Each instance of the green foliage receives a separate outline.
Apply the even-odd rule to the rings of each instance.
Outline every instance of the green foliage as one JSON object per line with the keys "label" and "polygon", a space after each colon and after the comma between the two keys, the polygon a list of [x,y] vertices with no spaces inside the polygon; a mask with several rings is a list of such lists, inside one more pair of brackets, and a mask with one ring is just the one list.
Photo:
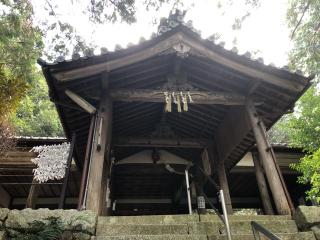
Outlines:
{"label": "green foliage", "polygon": [[32,20],[33,12],[31,4],[28,0],[23,0],[19,1],[2,1],[2,5],[0,2],[0,6],[3,10],[0,14],[0,63],[6,67],[11,73],[17,77],[22,77],[27,83],[31,82],[33,75],[33,67],[36,61],[41,54],[42,48],[42,37],[38,28],[34,26]]}
{"label": "green foliage", "polygon": [[12,237],[11,239],[16,240],[56,240],[60,239],[63,233],[63,229],[61,220],[58,218],[54,217],[50,217],[46,219],[46,222],[40,221],[34,221],[30,224],[28,228],[21,232],[21,228],[17,235]]}
{"label": "green foliage", "polygon": [[54,104],[49,100],[48,93],[48,89],[45,81],[43,77],[38,73],[37,77],[32,84],[26,95],[22,100],[19,105],[15,114],[11,119],[15,126],[17,135],[28,136],[64,136],[62,129]]}
{"label": "green foliage", "polygon": [[28,0],[22,0],[20,1],[1,1],[0,4],[0,72],[0,101],[2,104],[0,112],[2,120],[9,116],[10,113],[14,112],[18,103],[25,94],[29,83],[31,83],[34,75],[34,65],[42,49],[42,44],[41,35],[37,28],[34,27],[32,23],[32,7]]}
{"label": "green foliage", "polygon": [[316,87],[312,86],[303,96],[299,101],[296,106],[296,112],[288,116],[288,120],[287,126],[290,130],[290,136],[291,144],[295,146],[299,146],[303,148],[306,152],[311,153],[317,151],[320,147],[320,96]]}
{"label": "green foliage", "polygon": [[291,0],[289,3],[289,8],[287,13],[287,17],[289,26],[292,30],[291,37],[294,43],[294,47],[290,55],[291,65],[295,68],[299,68],[303,70],[308,73],[320,74],[320,16],[319,12],[320,6],[320,0]]}
{"label": "green foliage", "polygon": [[307,191],[308,199],[312,199],[320,202],[320,96],[316,87],[312,86],[300,100],[298,103],[296,112],[289,117],[287,123],[287,128],[290,133],[289,138],[290,136],[291,145],[302,147],[307,154],[296,164],[292,164],[292,168],[302,173],[298,180],[299,183],[310,184],[311,188]]}
{"label": "green foliage", "polygon": [[294,47],[290,54],[290,63],[292,68],[297,68],[302,69],[305,73],[314,74],[316,75],[313,86],[302,96],[297,105],[294,113],[288,116],[276,127],[283,132],[289,133],[288,135],[291,145],[302,147],[307,155],[298,163],[291,166],[302,174],[298,181],[304,184],[311,184],[311,189],[307,192],[308,198],[320,202],[320,101],[319,88],[320,64],[320,13],[319,15],[320,4],[320,0],[290,0],[287,15],[288,23],[291,30],[292,30],[291,37],[294,43]]}
{"label": "green foliage", "polygon": [[40,56],[43,48],[42,39],[42,35],[39,28],[33,25],[33,12],[31,4],[28,0],[20,1],[0,1],[0,8],[2,11],[0,14],[0,97],[1,106],[0,111],[1,120],[7,122],[0,125],[7,127],[0,132],[7,132],[6,129],[12,129],[8,125],[8,118],[16,130],[17,135],[50,136],[63,135],[57,114],[53,104],[49,100],[47,94],[47,87],[36,66],[36,61]]}
{"label": "green foliage", "polygon": [[320,148],[311,154],[307,155],[303,158],[300,161],[300,163],[292,165],[293,169],[294,169],[302,173],[304,174],[298,177],[298,182],[304,184],[310,184],[312,187],[307,191],[308,199],[313,200],[320,202]]}
{"label": "green foliage", "polygon": [[16,108],[20,100],[25,94],[27,88],[27,84],[24,81],[22,77],[15,76],[9,68],[8,68],[3,64],[1,65],[0,66],[0,102],[6,104],[1,104],[0,112],[0,116],[4,116],[2,120],[7,119],[7,118]]}

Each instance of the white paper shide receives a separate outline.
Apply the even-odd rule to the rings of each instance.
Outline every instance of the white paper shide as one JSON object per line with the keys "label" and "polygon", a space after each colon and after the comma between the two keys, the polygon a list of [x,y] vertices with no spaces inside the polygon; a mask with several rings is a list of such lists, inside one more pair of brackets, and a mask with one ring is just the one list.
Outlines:
{"label": "white paper shide", "polygon": [[31,149],[32,152],[37,152],[38,156],[30,160],[38,167],[33,170],[34,174],[34,178],[40,183],[46,182],[49,180],[58,180],[64,178],[65,174],[67,161],[69,152],[70,144],[68,143],[64,143],[60,144],[50,145],[36,146]]}

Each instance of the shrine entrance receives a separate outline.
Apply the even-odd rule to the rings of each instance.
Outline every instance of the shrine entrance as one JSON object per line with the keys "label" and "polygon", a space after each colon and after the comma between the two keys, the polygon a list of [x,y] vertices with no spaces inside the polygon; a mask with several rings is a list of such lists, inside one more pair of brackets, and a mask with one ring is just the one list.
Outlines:
{"label": "shrine entrance", "polygon": [[143,149],[137,148],[133,150],[137,152],[121,160],[115,162],[113,166],[112,182],[111,186],[112,198],[112,215],[146,215],[169,214],[188,214],[187,195],[185,181],[185,169],[189,166],[193,165],[192,161],[186,160],[174,154],[167,150],[157,148]]}
{"label": "shrine entrance", "polygon": [[[161,211],[162,202],[173,202],[174,196],[183,182],[181,172],[188,161],[195,165],[204,166],[203,159],[207,159],[207,165],[211,166],[210,174],[219,184],[225,195],[228,214],[233,213],[227,174],[253,146],[257,145],[260,160],[255,162],[258,187],[266,213],[291,214],[294,208],[275,157],[273,150],[267,139],[266,131],[284,114],[294,107],[294,103],[310,85],[311,77],[306,77],[286,70],[264,65],[262,59],[252,60],[249,53],[241,55],[237,54],[237,49],[227,50],[220,44],[216,44],[212,38],[204,40],[196,30],[188,23],[183,22],[183,13],[178,11],[160,23],[157,34],[150,39],[124,49],[117,49],[113,52],[102,51],[101,55],[82,58],[76,54],[71,61],[60,60],[52,64],[39,60],[49,86],[51,98],[55,103],[67,136],[70,140],[73,133],[78,136],[75,146],[77,166],[82,175],[79,191],[79,209],[90,209],[101,215],[109,214],[113,206],[118,215],[139,213],[144,214],[154,211]],[[175,156],[174,162],[166,164],[167,158],[155,158],[160,153]],[[180,205],[167,204],[163,212],[172,207],[172,212],[180,212]],[[275,210],[268,200],[272,198],[275,205]],[[267,189],[266,185],[270,188],[271,197]]]}

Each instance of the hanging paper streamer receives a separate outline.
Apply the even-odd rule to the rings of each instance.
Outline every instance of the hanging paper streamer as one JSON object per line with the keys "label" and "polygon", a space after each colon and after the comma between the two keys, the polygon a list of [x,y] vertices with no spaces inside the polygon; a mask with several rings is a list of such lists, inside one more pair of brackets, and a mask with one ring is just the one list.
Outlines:
{"label": "hanging paper streamer", "polygon": [[189,100],[190,103],[194,103],[193,102],[190,92],[188,91],[187,93]]}
{"label": "hanging paper streamer", "polygon": [[171,104],[172,106],[172,101],[171,94],[168,94],[168,92],[164,92],[165,98],[165,112],[170,112],[172,111],[172,107]]}
{"label": "hanging paper streamer", "polygon": [[181,105],[181,103],[179,94],[177,94],[177,110],[178,112],[182,112]]}
{"label": "hanging paper streamer", "polygon": [[181,111],[187,112],[189,107],[188,108],[188,103],[193,103],[193,101],[191,95],[189,91],[186,93],[182,92],[182,91],[178,93],[173,92],[171,93],[167,91],[164,92],[165,104],[165,112],[171,112],[172,110],[172,102],[177,105],[177,112],[183,112]]}
{"label": "hanging paper streamer", "polygon": [[181,100],[183,104],[183,111],[186,111],[184,112],[188,111],[188,103],[187,99],[186,94],[184,94],[181,92],[180,91]]}

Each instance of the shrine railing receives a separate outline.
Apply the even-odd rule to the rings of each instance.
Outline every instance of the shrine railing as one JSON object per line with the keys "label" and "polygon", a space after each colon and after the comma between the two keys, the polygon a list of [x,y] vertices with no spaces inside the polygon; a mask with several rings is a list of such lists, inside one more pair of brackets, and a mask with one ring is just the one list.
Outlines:
{"label": "shrine railing", "polygon": [[225,227],[226,231],[227,238],[228,240],[232,240],[230,226],[227,213],[224,195],[223,191],[217,183],[206,173],[205,172],[201,167],[197,167],[198,169],[203,175],[209,183],[211,183],[217,191],[217,195],[220,202],[221,203],[222,215],[220,213],[213,203],[204,192],[203,189],[204,188],[199,187],[201,193],[205,199],[205,200],[209,205],[212,208],[223,223]]}
{"label": "shrine railing", "polygon": [[274,234],[270,231],[256,222],[254,221],[252,221],[251,224],[252,230],[254,237],[255,240],[260,240],[260,234],[258,233],[261,233],[266,237],[271,240],[282,240],[278,236]]}

